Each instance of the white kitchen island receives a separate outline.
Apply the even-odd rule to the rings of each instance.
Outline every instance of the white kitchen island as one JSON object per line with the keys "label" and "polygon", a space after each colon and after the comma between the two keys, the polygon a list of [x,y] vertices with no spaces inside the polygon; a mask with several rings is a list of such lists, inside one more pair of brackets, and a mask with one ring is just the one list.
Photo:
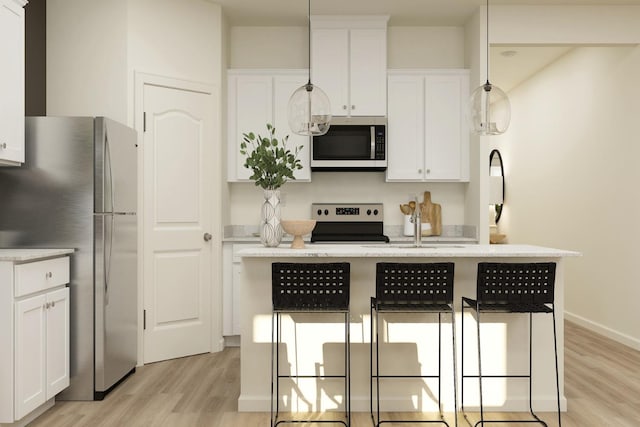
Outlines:
{"label": "white kitchen island", "polygon": [[[353,411],[369,411],[369,370],[370,298],[375,295],[375,270],[377,262],[435,262],[450,261],[455,263],[454,289],[456,312],[456,330],[459,384],[462,352],[460,300],[462,296],[475,298],[477,262],[556,262],[556,314],[558,330],[561,400],[564,411],[566,407],[563,383],[563,362],[564,258],[580,255],[572,251],[524,245],[427,245],[417,249],[408,245],[360,244],[308,244],[305,249],[290,249],[287,244],[272,249],[257,245],[240,250],[238,254],[242,259],[240,299],[241,323],[241,391],[238,411],[270,411],[271,316],[271,263],[276,262],[349,262],[351,266],[350,308],[351,312],[351,402]],[[296,375],[339,374],[342,364],[344,328],[339,316],[326,315],[322,320],[306,315],[297,315],[284,320],[280,363]],[[437,352],[438,326],[436,314],[394,314],[381,328],[381,367],[386,374],[417,374],[430,375],[437,372]],[[483,375],[522,374],[528,368],[528,315],[484,314],[481,332],[483,341]],[[556,406],[551,315],[534,315],[534,377],[533,388],[534,410],[553,411]],[[332,410],[340,407],[344,398],[340,380],[301,379],[297,382],[281,381],[281,402],[285,410],[304,411]],[[437,381],[410,379],[383,381],[381,392],[381,411],[437,411]],[[526,379],[484,379],[483,383],[485,408],[505,411],[526,410],[528,403],[528,387]],[[450,315],[443,315],[442,335],[443,343],[442,351],[443,369],[442,399],[445,411],[453,411]],[[468,311],[465,317],[465,374],[477,374],[477,356],[474,320]],[[466,379],[465,384],[465,406],[470,409],[478,405],[478,380]]]}

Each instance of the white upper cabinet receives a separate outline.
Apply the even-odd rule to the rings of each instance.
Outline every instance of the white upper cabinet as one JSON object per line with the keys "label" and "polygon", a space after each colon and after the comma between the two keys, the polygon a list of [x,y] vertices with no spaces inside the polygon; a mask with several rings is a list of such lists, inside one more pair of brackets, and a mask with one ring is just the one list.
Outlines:
{"label": "white upper cabinet", "polygon": [[442,181],[465,182],[469,180],[469,131],[465,113],[467,100],[469,95],[469,75],[467,70],[409,70],[390,72],[388,80],[389,92],[387,139],[388,143],[388,156],[387,181]]}
{"label": "white upper cabinet", "polygon": [[312,82],[326,92],[331,102],[333,116],[385,116],[387,112],[387,16],[351,16],[347,17],[325,16],[312,16],[311,53]]}
{"label": "white upper cabinet", "polygon": [[228,70],[228,151],[227,182],[248,182],[252,172],[244,166],[245,157],[240,153],[240,146],[244,133],[252,132],[257,135],[266,136],[268,132],[266,124],[270,122],[276,129],[276,138],[281,139],[289,135],[287,147],[293,152],[297,146],[304,146],[299,155],[303,168],[295,172],[296,181],[310,181],[311,177],[309,148],[310,144],[309,137],[297,135],[291,131],[288,123],[287,110],[288,101],[293,92],[308,81],[308,70]]}
{"label": "white upper cabinet", "polygon": [[0,58],[2,58],[2,65],[0,71],[0,165],[18,166],[24,162],[24,61],[24,7],[27,2],[23,0],[0,0]]}

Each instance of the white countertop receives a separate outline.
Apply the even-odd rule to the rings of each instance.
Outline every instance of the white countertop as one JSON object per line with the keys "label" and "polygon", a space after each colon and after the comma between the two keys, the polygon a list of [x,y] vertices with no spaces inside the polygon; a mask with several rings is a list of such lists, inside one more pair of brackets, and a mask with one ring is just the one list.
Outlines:
{"label": "white countertop", "polygon": [[35,249],[0,249],[0,261],[9,261],[14,262],[31,261],[46,258],[61,256],[73,253],[75,249],[41,249],[37,248]]}
{"label": "white countertop", "polygon": [[271,248],[258,245],[244,248],[238,251],[237,255],[241,257],[260,257],[269,258],[300,257],[363,257],[390,258],[397,257],[408,258],[413,257],[448,258],[455,257],[478,258],[503,257],[531,257],[552,258],[559,257],[580,256],[580,252],[529,245],[513,245],[509,244],[487,245],[442,244],[432,245],[423,244],[423,247],[415,248],[408,244],[315,244],[306,244],[305,249],[292,249],[287,245]]}

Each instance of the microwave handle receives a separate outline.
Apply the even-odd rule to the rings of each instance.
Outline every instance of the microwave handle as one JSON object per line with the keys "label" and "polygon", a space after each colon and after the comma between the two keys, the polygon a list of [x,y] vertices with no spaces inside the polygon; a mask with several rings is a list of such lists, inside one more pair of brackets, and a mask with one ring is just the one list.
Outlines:
{"label": "microwave handle", "polygon": [[376,154],[375,150],[376,146],[375,144],[376,140],[375,135],[375,126],[370,126],[370,158],[371,160],[375,160],[375,154]]}

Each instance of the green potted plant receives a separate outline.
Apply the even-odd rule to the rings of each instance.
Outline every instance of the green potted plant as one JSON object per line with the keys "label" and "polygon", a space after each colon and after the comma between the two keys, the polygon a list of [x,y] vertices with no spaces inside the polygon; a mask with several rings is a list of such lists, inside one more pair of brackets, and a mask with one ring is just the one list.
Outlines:
{"label": "green potted plant", "polygon": [[258,134],[257,137],[253,132],[247,133],[243,133],[243,140],[240,146],[240,153],[246,156],[244,167],[252,170],[251,180],[255,181],[255,185],[267,190],[276,190],[289,180],[295,180],[294,171],[303,168],[298,156],[303,146],[295,146],[293,152],[287,147],[288,135],[280,141],[275,137],[276,130],[271,124],[267,123],[268,136],[264,137]]}
{"label": "green potted plant", "polygon": [[282,239],[283,231],[280,221],[280,187],[289,180],[295,180],[294,172],[302,168],[301,161],[297,158],[303,146],[296,146],[292,150],[287,147],[288,135],[280,140],[275,136],[276,129],[267,122],[267,136],[256,135],[252,132],[243,134],[243,140],[240,145],[240,153],[245,156],[244,167],[252,170],[250,178],[255,184],[263,189],[264,199],[261,211],[260,232],[261,241],[266,246],[273,247],[279,245]]}

